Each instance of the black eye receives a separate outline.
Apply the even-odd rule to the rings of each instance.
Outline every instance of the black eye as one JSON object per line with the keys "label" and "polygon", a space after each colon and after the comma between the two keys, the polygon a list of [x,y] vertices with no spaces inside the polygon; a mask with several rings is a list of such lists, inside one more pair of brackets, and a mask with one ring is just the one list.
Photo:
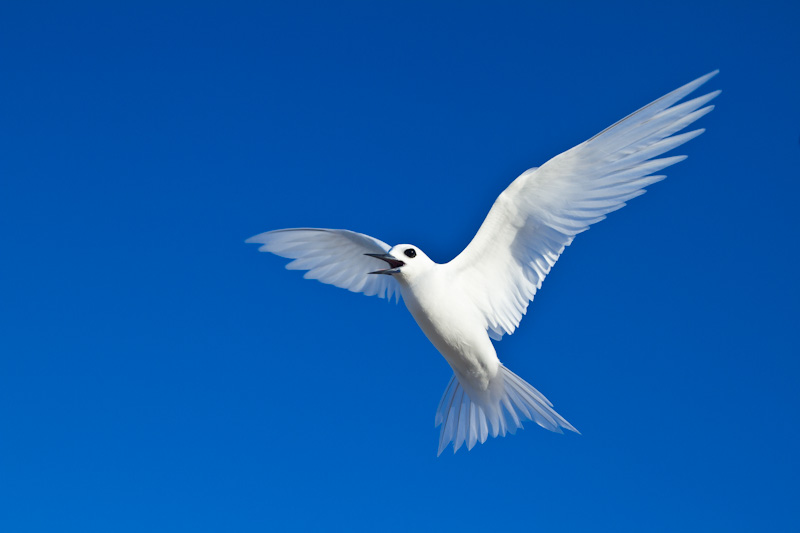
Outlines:
{"label": "black eye", "polygon": [[412,248],[410,248],[406,250],[405,249],[404,253],[407,257],[412,258],[416,257],[416,251]]}

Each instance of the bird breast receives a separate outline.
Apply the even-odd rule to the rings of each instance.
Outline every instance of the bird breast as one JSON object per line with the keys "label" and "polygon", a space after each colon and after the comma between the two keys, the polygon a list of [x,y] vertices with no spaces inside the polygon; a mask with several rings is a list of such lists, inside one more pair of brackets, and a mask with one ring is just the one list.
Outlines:
{"label": "bird breast", "polygon": [[480,390],[486,390],[490,381],[499,371],[499,361],[477,308],[458,287],[448,280],[432,276],[427,280],[420,280],[412,286],[402,286],[402,294],[408,308],[415,320],[427,337],[447,361],[460,378],[469,380],[473,386]]}

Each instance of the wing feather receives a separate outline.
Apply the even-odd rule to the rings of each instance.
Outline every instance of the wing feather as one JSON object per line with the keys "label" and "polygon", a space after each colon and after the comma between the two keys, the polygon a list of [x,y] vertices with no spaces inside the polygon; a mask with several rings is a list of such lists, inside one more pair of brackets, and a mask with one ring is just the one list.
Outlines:
{"label": "wing feather", "polygon": [[391,276],[367,274],[386,266],[381,260],[363,255],[369,253],[386,253],[391,247],[384,242],[367,235],[346,230],[315,228],[293,228],[265,232],[248,239],[244,242],[261,244],[259,251],[270,252],[282,257],[294,259],[285,266],[290,270],[305,270],[304,278],[316,280],[355,292],[360,292],[366,295],[390,299],[394,295],[398,301],[400,295],[396,280]]}
{"label": "wing feather", "polygon": [[645,192],[644,188],[665,178],[655,173],[682,160],[685,156],[659,157],[703,133],[703,129],[677,134],[713,109],[708,103],[721,92],[717,91],[677,104],[681,100],[715,75],[714,71],[683,86],[636,111],[583,143],[522,174],[499,196],[478,232],[466,249],[447,265],[462,282],[464,290],[481,310],[485,318],[488,335],[495,339],[513,333],[545,278],[565,248],[580,233]]}

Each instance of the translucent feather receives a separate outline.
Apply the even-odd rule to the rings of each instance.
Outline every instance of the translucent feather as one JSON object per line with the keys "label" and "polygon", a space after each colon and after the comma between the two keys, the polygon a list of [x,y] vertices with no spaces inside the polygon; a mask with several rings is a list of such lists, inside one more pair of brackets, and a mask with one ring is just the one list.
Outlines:
{"label": "translucent feather", "polygon": [[346,230],[314,228],[294,228],[266,232],[247,239],[246,243],[257,243],[262,245],[258,251],[270,252],[283,257],[293,259],[285,268],[292,270],[306,270],[304,277],[371,296],[390,299],[393,295],[399,300],[399,292],[396,281],[392,276],[380,275],[370,275],[369,272],[384,268],[385,264],[382,260],[363,255],[369,253],[385,253],[391,248],[388,244],[367,235]]}
{"label": "translucent feather", "polygon": [[561,428],[576,432],[578,431],[554,410],[551,403],[533,387],[501,364],[498,373],[491,381],[486,391],[470,390],[467,380],[461,380],[454,374],[444,392],[435,417],[436,426],[441,426],[438,452],[439,456],[451,442],[455,453],[464,444],[469,451],[477,442],[484,443],[488,437],[490,425],[492,437],[504,436],[508,433],[514,433],[517,428],[522,428],[524,420],[532,420],[545,429],[561,433]]}
{"label": "translucent feather", "polygon": [[644,188],[664,178],[654,174],[682,160],[684,156],[656,158],[701,134],[702,129],[674,135],[712,110],[713,106],[702,107],[718,95],[718,90],[679,104],[677,103],[715,75],[715,71],[689,83],[640,109],[581,144],[553,158],[540,167],[525,171],[499,196],[478,232],[466,249],[447,265],[455,276],[463,276],[465,290],[484,315],[487,332],[494,339],[513,333],[542,282],[560,255],[577,234],[605,218],[607,214],[623,207],[627,201],[644,193]]}

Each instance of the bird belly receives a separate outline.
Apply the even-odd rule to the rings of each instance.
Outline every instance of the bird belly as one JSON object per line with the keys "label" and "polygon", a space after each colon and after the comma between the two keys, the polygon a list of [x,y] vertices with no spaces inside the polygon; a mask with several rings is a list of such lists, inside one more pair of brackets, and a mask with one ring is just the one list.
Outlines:
{"label": "bird belly", "polygon": [[479,317],[469,311],[475,307],[469,302],[463,301],[457,296],[450,295],[446,297],[424,292],[421,294],[403,295],[406,305],[417,323],[430,341],[448,362],[460,380],[469,382],[471,386],[480,391],[487,390],[489,383],[499,370],[499,361],[493,346]]}

